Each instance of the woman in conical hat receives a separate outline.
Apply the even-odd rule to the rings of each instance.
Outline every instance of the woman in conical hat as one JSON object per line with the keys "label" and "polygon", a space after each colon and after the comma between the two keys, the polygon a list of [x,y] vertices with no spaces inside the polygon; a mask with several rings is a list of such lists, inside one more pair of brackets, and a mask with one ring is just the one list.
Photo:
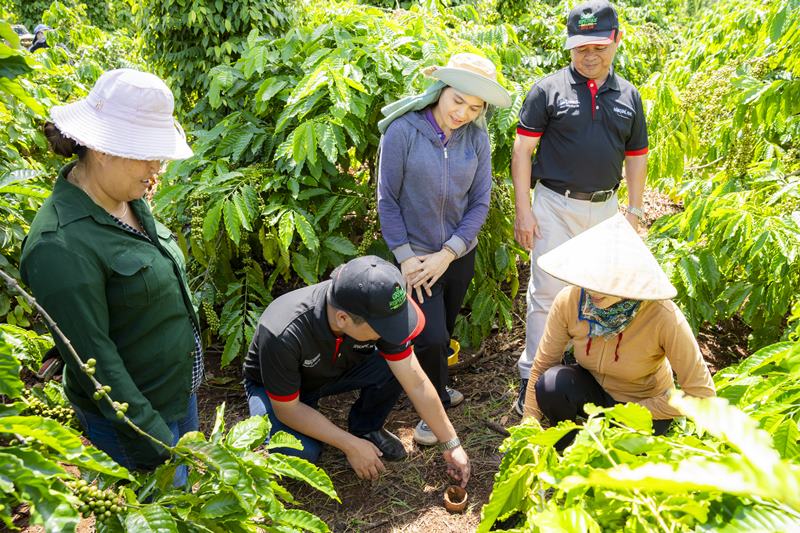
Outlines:
{"label": "woman in conical hat", "polygon": [[[543,414],[552,425],[584,415],[583,407],[586,402],[605,407],[624,402],[634,402],[646,407],[653,415],[655,433],[666,433],[670,421],[680,413],[667,402],[674,387],[673,370],[684,393],[697,397],[715,396],[713,381],[689,325],[681,311],[671,300],[677,292],[646,246],[622,215],[618,214],[577,236],[539,258],[538,265],[547,273],[569,284],[558,294],[549,313],[544,334],[537,350],[525,400],[525,416],[541,419]],[[576,364],[561,365],[564,350],[571,341],[574,347]]]}
{"label": "woman in conical hat", "polygon": [[[511,104],[510,96],[497,81],[496,67],[490,60],[472,53],[460,53],[452,56],[446,66],[431,67],[423,72],[436,81],[422,94],[404,98],[385,107],[382,112],[387,116],[377,125],[382,133],[379,167],[377,207],[383,236],[407,282],[408,290],[422,308],[426,318],[425,330],[414,340],[414,352],[447,408],[463,401],[463,393],[448,387],[447,356],[454,325],[473,274],[478,233],[488,214],[492,181],[490,144],[486,129],[485,114],[488,106],[506,107]],[[414,440],[421,445],[433,445],[441,440],[421,420],[414,430]]]}

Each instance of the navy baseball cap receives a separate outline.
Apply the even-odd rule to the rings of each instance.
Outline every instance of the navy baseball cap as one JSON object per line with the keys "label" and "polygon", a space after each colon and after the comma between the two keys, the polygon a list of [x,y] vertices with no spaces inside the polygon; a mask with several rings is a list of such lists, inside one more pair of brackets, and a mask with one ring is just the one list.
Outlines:
{"label": "navy baseball cap", "polygon": [[425,322],[424,315],[419,307],[407,294],[405,287],[405,280],[398,268],[378,256],[364,256],[352,260],[336,268],[331,275],[332,281],[328,294],[329,303],[337,308],[361,317],[386,341],[393,344],[403,344],[414,338],[424,327]]}
{"label": "navy baseball cap", "polygon": [[606,0],[591,0],[582,3],[573,8],[568,16],[567,27],[568,37],[565,44],[565,49],[570,49],[590,44],[611,44],[617,39],[619,30],[618,16],[614,8]]}

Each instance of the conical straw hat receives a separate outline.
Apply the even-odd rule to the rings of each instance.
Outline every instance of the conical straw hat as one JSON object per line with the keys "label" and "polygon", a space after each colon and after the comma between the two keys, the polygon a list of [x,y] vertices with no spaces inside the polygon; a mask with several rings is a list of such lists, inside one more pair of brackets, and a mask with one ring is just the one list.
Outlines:
{"label": "conical straw hat", "polygon": [[619,213],[589,229],[540,257],[537,263],[548,274],[569,284],[608,295],[637,300],[662,300],[674,298],[678,293],[645,244],[623,215]]}

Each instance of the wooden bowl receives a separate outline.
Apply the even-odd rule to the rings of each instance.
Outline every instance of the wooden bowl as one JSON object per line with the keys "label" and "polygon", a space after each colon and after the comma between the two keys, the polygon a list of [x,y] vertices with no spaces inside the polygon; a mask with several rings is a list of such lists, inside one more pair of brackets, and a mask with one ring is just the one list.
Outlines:
{"label": "wooden bowl", "polygon": [[458,513],[463,512],[467,504],[468,496],[465,489],[456,485],[451,485],[444,491],[444,505],[447,510],[452,513]]}

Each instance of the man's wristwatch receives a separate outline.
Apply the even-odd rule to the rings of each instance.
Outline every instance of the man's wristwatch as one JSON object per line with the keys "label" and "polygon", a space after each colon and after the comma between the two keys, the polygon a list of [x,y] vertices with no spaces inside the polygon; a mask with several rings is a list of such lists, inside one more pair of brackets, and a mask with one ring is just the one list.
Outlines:
{"label": "man's wristwatch", "polygon": [[643,209],[632,206],[628,206],[625,208],[627,213],[633,214],[635,216],[640,220],[642,220],[644,216],[644,214]]}
{"label": "man's wristwatch", "polygon": [[442,446],[444,450],[451,450],[460,446],[461,446],[460,438],[456,437],[444,443],[443,442]]}

